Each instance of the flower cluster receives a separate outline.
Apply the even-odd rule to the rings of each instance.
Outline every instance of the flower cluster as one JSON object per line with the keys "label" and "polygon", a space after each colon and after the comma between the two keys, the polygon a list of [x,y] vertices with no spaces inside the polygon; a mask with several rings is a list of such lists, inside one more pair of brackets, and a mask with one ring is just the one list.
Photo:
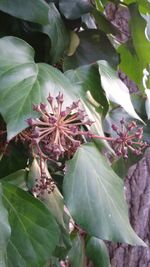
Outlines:
{"label": "flower cluster", "polygon": [[128,150],[131,150],[134,154],[139,155],[143,152],[141,151],[148,145],[142,141],[143,132],[143,128],[137,128],[136,122],[125,123],[124,118],[120,122],[120,127],[114,124],[113,123],[112,128],[116,135],[115,137],[100,136],[93,134],[88,130],[88,126],[91,126],[93,122],[88,119],[85,111],[80,108],[80,101],[73,102],[71,106],[63,109],[63,103],[64,101],[63,94],[59,93],[57,97],[53,98],[50,94],[47,99],[49,103],[49,109],[46,104],[42,103],[38,105],[34,106],[34,110],[40,114],[40,118],[28,119],[28,123],[32,130],[32,136],[31,134],[32,143],[36,149],[36,155],[43,159],[57,160],[65,156],[69,158],[72,156],[83,141],[83,136],[90,138],[96,138],[109,141],[117,156],[123,156],[124,160],[128,158]]}
{"label": "flower cluster", "polygon": [[121,119],[120,122],[120,127],[114,124],[112,124],[112,128],[113,130],[116,134],[117,135],[116,138],[112,138],[111,145],[112,143],[112,148],[113,148],[117,156],[123,156],[123,158],[127,159],[128,157],[128,150],[131,150],[135,155],[139,155],[142,154],[142,150],[147,147],[147,143],[146,143],[141,140],[143,136],[143,128],[137,128],[136,122],[134,121],[131,122],[126,124],[125,123],[124,119]]}
{"label": "flower cluster", "polygon": [[36,182],[33,188],[32,189],[32,193],[38,197],[41,197],[46,191],[49,194],[54,191],[55,187],[55,183],[52,178],[47,177],[47,174],[46,176],[45,172],[42,171],[41,174],[41,176],[39,180],[37,177]]}
{"label": "flower cluster", "polygon": [[[52,159],[57,160],[65,155],[69,155],[69,156],[73,155],[76,150],[80,145],[83,140],[82,136],[90,134],[87,130],[87,126],[90,126],[93,122],[90,121],[85,113],[85,111],[80,108],[80,101],[73,102],[71,106],[63,109],[63,103],[64,101],[63,94],[59,93],[55,99],[49,94],[47,99],[49,103],[49,109],[46,104],[42,103],[38,105],[34,106],[34,110],[40,113],[40,118],[32,119],[28,119],[29,126],[32,126],[32,142],[36,149],[36,154],[45,159]],[[86,128],[86,131],[83,129]]]}

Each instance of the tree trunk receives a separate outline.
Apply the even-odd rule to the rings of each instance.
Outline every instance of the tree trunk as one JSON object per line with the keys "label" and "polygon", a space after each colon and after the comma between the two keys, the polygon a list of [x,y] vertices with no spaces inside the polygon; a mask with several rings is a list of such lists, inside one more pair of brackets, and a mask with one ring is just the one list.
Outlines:
{"label": "tree trunk", "polygon": [[144,155],[143,159],[137,164],[130,168],[129,173],[125,180],[126,196],[129,208],[129,215],[130,221],[132,226],[135,231],[148,246],[147,248],[137,246],[133,247],[129,245],[121,244],[116,245],[116,244],[110,245],[109,248],[111,263],[112,267],[150,267],[150,148],[148,148]]}

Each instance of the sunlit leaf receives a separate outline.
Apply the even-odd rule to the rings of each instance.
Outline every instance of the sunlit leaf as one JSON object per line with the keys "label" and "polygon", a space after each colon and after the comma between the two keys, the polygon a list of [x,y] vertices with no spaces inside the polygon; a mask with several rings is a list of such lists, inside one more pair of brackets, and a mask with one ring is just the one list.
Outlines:
{"label": "sunlit leaf", "polygon": [[148,64],[150,64],[150,52],[149,54],[150,48],[150,42],[147,38],[145,34],[146,22],[142,16],[140,14],[138,10],[138,8],[136,4],[132,4],[129,9],[131,13],[131,18],[130,23],[132,38],[133,44],[141,65],[144,69],[147,65]]}
{"label": "sunlit leaf", "polygon": [[107,98],[111,101],[122,106],[125,110],[130,116],[139,120],[141,120],[139,116],[136,113],[132,104],[130,97],[129,91],[127,87],[118,77],[115,70],[105,61],[99,61],[98,63],[100,75],[101,82],[102,86],[106,93]]}

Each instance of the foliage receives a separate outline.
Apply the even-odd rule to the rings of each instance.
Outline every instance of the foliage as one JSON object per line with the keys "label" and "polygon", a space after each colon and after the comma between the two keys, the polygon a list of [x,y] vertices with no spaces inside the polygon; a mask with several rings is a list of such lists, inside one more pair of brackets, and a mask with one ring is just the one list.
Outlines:
{"label": "foliage", "polygon": [[[150,18],[150,2],[139,0],[110,1],[104,0],[87,1],[79,0],[72,1],[62,0],[53,1],[49,0],[0,0],[0,180],[0,208],[1,212],[0,225],[0,263],[2,267],[12,266],[25,267],[47,267],[57,266],[86,267],[92,262],[95,267],[109,267],[110,263],[107,249],[104,241],[121,242],[133,245],[147,246],[136,234],[130,224],[124,190],[124,178],[129,167],[140,159],[144,150],[150,142],[149,126],[150,108],[150,42],[149,38]],[[136,91],[132,94],[122,76],[132,80],[135,84]]]}

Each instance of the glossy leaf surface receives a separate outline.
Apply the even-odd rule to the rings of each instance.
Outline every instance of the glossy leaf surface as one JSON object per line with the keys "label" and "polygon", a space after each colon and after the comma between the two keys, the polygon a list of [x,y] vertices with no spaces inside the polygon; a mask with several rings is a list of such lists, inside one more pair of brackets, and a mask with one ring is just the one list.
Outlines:
{"label": "glossy leaf surface", "polygon": [[6,123],[7,123],[8,137],[9,140],[28,126],[25,119],[32,117],[37,116],[37,113],[33,112],[32,103],[36,104],[42,102],[43,100],[45,103],[49,93],[56,97],[60,91],[65,94],[66,105],[71,102],[75,97],[72,86],[69,82],[60,71],[53,67],[46,64],[38,63],[37,65],[34,61],[34,52],[31,46],[22,40],[14,37],[5,37],[0,40],[0,95],[1,93],[0,102],[0,111]]}
{"label": "glossy leaf surface", "polygon": [[132,104],[130,97],[129,91],[125,84],[118,78],[116,73],[114,69],[105,61],[99,61],[98,63],[100,75],[101,82],[102,86],[106,93],[107,98],[111,101],[122,106],[129,115],[134,118],[141,120],[139,116],[136,113]]}
{"label": "glossy leaf surface", "polygon": [[66,167],[66,173],[64,181],[64,200],[74,220],[89,234],[102,239],[118,242],[123,242],[135,245],[144,245],[144,243],[134,232],[130,225],[128,217],[127,205],[124,198],[123,183],[121,179],[115,174],[105,159],[91,142],[90,144],[86,144],[79,148],[73,159],[69,161]]}
{"label": "glossy leaf surface", "polygon": [[54,219],[46,207],[38,200],[34,198],[28,193],[11,184],[4,182],[2,185],[3,192],[2,194],[4,203],[9,215],[9,220],[12,230],[10,239],[8,245],[7,249],[8,267],[18,266],[19,267],[42,267],[50,257],[56,246],[58,242],[59,236],[59,230],[57,225]]}

